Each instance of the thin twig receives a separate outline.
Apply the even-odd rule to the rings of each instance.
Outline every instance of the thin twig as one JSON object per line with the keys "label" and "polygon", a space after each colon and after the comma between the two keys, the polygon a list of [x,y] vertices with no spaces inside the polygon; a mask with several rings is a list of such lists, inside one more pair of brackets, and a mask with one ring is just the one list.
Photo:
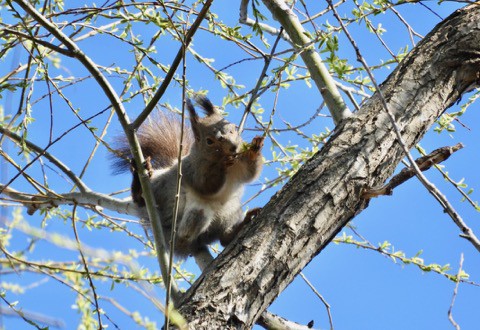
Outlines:
{"label": "thin twig", "polygon": [[415,31],[413,29],[398,11],[393,7],[389,8],[399,19],[406,27],[409,33],[411,44],[412,42],[412,46],[414,46],[416,45],[415,41],[413,37],[415,36],[421,39],[423,39],[423,36]]}
{"label": "thin twig", "polygon": [[312,284],[306,277],[303,273],[304,272],[300,272],[300,275],[302,278],[319,299],[320,299],[325,306],[328,316],[329,320],[330,328],[332,330],[334,329],[332,316],[331,313],[331,308],[327,301],[325,299],[316,289]]}
{"label": "thin twig", "polygon": [[[370,19],[366,16],[364,19],[366,23],[368,29],[372,30],[377,38],[393,59],[397,62],[399,62],[398,58],[388,46],[378,32],[378,30],[372,23]],[[359,5],[357,0],[353,0],[354,3],[360,12],[361,6]]]}
{"label": "thin twig", "polygon": [[[43,185],[32,177],[23,171],[22,172],[22,167],[16,163],[14,159],[11,158],[9,154],[2,149],[0,149],[0,156],[5,160],[4,165],[8,165],[6,164],[9,163],[18,171],[21,172],[23,177],[25,178],[27,182],[31,184],[34,189],[37,190],[38,193],[43,195],[47,192],[55,196],[55,192],[50,189],[44,185]],[[5,180],[6,182],[6,177]]]}
{"label": "thin twig", "polygon": [[[40,269],[56,273],[60,272],[65,273],[79,274],[83,276],[87,275],[85,270],[77,269],[78,261],[71,262],[71,268],[67,268],[68,264],[64,263],[55,263],[45,264],[44,261],[37,262],[18,258],[7,252],[5,255],[8,261],[0,258],[0,264],[5,268],[4,264],[8,263],[10,267],[14,269],[14,266],[27,266],[27,269],[18,270],[23,272],[28,270],[29,267],[31,272],[38,273]],[[107,273],[103,271],[90,271],[90,275],[102,279],[102,280],[109,279],[117,281],[132,281],[137,282],[141,281],[151,283],[158,283],[163,278],[159,277],[154,277],[142,278],[137,275],[118,275]]]}
{"label": "thin twig", "polygon": [[[51,327],[47,329],[54,328],[58,328],[65,329],[66,327],[64,321],[58,318],[54,318],[34,312],[23,309],[19,310],[15,308],[13,309],[8,309],[6,307],[0,306],[0,315],[5,316],[19,316],[23,318],[26,318],[31,321],[35,322]],[[10,308],[15,306],[9,305]],[[41,327],[42,330],[47,328]]]}
{"label": "thin twig", "polygon": [[13,140],[18,143],[25,143],[27,147],[31,149],[37,153],[37,156],[32,160],[15,176],[4,186],[8,186],[32,164],[40,157],[42,156],[46,158],[55,165],[63,172],[78,186],[81,191],[88,191],[90,190],[81,179],[76,176],[70,169],[59,160],[49,153],[47,151],[50,147],[60,140],[67,134],[79,126],[92,119],[102,114],[106,109],[96,114],[77,124],[62,134],[57,138],[49,142],[45,148],[42,148],[10,131],[3,127],[0,127],[0,133],[4,134]]}
{"label": "thin twig", "polygon": [[[21,89],[21,93],[19,101],[18,108],[16,113],[10,120],[6,128],[10,128],[13,123],[18,119],[23,112],[23,108],[22,106],[25,101],[25,97],[28,84],[24,84]],[[37,49],[38,53],[41,53],[35,43],[32,43],[30,47],[27,51],[28,55],[28,59],[26,68],[24,76],[24,81],[27,81],[31,71],[35,56],[33,54],[33,50]],[[24,27],[30,34],[33,39],[36,39],[40,30],[40,26],[37,26],[34,32],[29,29],[28,28],[23,15],[19,14],[17,10],[13,7],[10,1],[7,1],[10,7],[21,19],[21,23]],[[43,14],[46,10],[48,4],[45,0],[42,10]],[[0,139],[0,143],[3,142],[3,135]],[[35,75],[35,73],[32,78],[32,83]],[[28,104],[29,99],[27,99]]]}
{"label": "thin twig", "polygon": [[[252,92],[250,99],[246,107],[238,128],[239,134],[242,134],[246,120],[246,119],[251,110],[252,105],[256,101],[258,92],[263,82],[265,76],[274,54],[277,46],[280,39],[280,34],[276,39],[272,47],[272,50],[269,56],[266,56],[264,66],[257,81],[256,85]],[[283,28],[280,29],[283,30]]]}
{"label": "thin twig", "polygon": [[68,57],[74,57],[74,54],[70,51],[68,49],[62,48],[58,46],[40,39],[42,37],[40,36],[35,36],[26,34],[12,29],[6,28],[2,29],[0,32],[4,32],[1,34],[12,34],[20,38],[22,38],[33,41],[36,43],[53,50],[59,53]]}
{"label": "thin twig", "polygon": [[[330,6],[326,6],[328,7],[322,11],[318,12],[318,13],[313,15],[302,21],[300,22],[303,24],[304,24],[315,19],[320,17],[331,11]],[[339,0],[335,5],[334,3],[334,7],[337,7],[347,1],[345,0]]]}
{"label": "thin twig", "polygon": [[[38,270],[38,272],[50,277],[62,284],[66,286],[70,289],[75,292],[80,296],[84,298],[86,301],[92,305],[94,305],[93,301],[80,290],[68,283],[60,277],[56,275],[58,271],[48,266],[43,263],[36,264],[26,261],[19,261],[22,263],[28,265],[28,266]],[[0,251],[8,257],[6,258],[17,260],[21,260],[16,257],[8,252],[5,247],[0,244]],[[113,325],[116,329],[119,329],[118,325],[105,313],[105,316]],[[50,268],[54,271],[51,273],[46,270],[44,270]],[[4,298],[1,294],[0,298]]]}
{"label": "thin twig", "polygon": [[[22,310],[21,309],[17,309],[14,304],[12,304],[7,300],[3,294],[0,297],[8,306],[11,310],[25,321],[25,322],[39,330],[45,329],[45,328],[40,326],[26,313]],[[1,309],[0,309],[1,312],[3,310]]]}
{"label": "thin twig", "polygon": [[267,135],[271,137],[270,132],[271,127],[273,124],[273,119],[276,111],[278,100],[279,95],[280,93],[281,77],[281,73],[278,73],[278,77],[277,90],[276,90],[273,104],[272,111],[271,110],[269,121],[266,128],[263,133],[263,137],[264,139]]}
{"label": "thin twig", "polygon": [[92,294],[96,312],[98,320],[98,328],[99,330],[103,329],[101,318],[101,313],[98,301],[98,296],[96,292],[95,286],[93,282],[92,277],[89,270],[88,264],[82,250],[82,248],[77,230],[76,225],[76,218],[75,220],[76,214],[77,204],[74,204],[72,212],[72,218],[71,216],[73,230],[76,241],[78,246],[78,250],[85,270],[86,276],[89,282],[90,287],[92,291]]}
{"label": "thin twig", "polygon": [[[188,46],[187,41],[187,34],[184,30],[182,35],[182,33],[176,29],[174,24],[172,24],[177,34],[177,37],[181,40],[182,44],[181,50],[182,52],[182,108],[181,125],[179,147],[177,158],[177,171],[176,192],[173,213],[173,218],[171,226],[170,248],[168,276],[166,283],[166,300],[165,307],[166,305],[165,322],[165,330],[169,330],[170,322],[170,310],[174,308],[176,301],[171,301],[171,295],[172,287],[171,283],[173,280],[172,275],[176,233],[179,209],[182,179],[183,175],[182,170],[182,156],[184,145],[185,122],[186,92],[186,51]],[[178,292],[175,296],[178,298]],[[183,39],[181,35],[185,36]]]}
{"label": "thin twig", "polygon": [[261,28],[261,30],[271,35],[280,37],[291,44],[292,42],[288,35],[284,33],[283,29],[277,29],[267,24],[257,21],[259,20],[254,20],[248,17],[248,4],[250,0],[242,0],[240,5],[239,22],[248,26],[253,27],[257,26]]}
{"label": "thin twig", "polygon": [[460,279],[462,274],[462,269],[463,265],[464,257],[463,253],[461,253],[460,258],[459,268],[457,274],[457,279],[454,290],[451,303],[448,312],[448,318],[456,330],[460,330],[460,326],[458,324],[454,319],[452,313],[453,308],[458,292],[458,288],[460,283]]}
{"label": "thin twig", "polygon": [[[348,236],[341,235],[333,239],[333,242],[338,244],[340,243],[355,246],[356,248],[360,248],[378,253],[397,264],[397,259],[405,265],[414,265],[424,272],[432,272],[442,276],[451,281],[456,281],[457,279],[456,275],[451,275],[444,270],[442,266],[435,264],[425,264],[423,259],[417,258],[418,254],[413,257],[408,257],[400,250],[394,250],[389,246],[383,248],[381,243],[377,246],[374,245],[360,234],[351,226],[348,228],[358,237],[363,241],[359,241],[355,240]],[[480,283],[478,283],[460,278],[459,281],[476,287],[480,287]]]}
{"label": "thin twig", "polygon": [[204,5],[202,9],[198,14],[196,19],[185,36],[185,39],[174,60],[171,65],[169,70],[159,88],[145,108],[139,116],[135,120],[131,125],[132,129],[137,129],[144,121],[153,110],[163,95],[170,83],[174,75],[176,70],[180,64],[182,60],[184,49],[182,48],[187,48],[197,30],[207,13],[213,0],[207,0]]}

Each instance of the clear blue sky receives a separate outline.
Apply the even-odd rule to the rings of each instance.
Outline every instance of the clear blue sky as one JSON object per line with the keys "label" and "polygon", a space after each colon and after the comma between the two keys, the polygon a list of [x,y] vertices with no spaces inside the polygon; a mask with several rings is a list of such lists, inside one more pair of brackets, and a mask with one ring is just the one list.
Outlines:
{"label": "clear blue sky", "polygon": [[[359,249],[345,244],[330,244],[303,272],[331,306],[335,329],[379,330],[384,329],[452,329],[447,316],[453,293],[454,283],[437,274],[421,272],[417,267],[395,263],[376,252]],[[458,236],[459,231],[435,201],[416,180],[411,180],[395,190],[393,196],[373,199],[368,208],[352,221],[359,232],[375,245],[386,240],[411,257],[421,250],[425,263],[451,264],[453,275],[457,270],[461,252],[465,258],[463,266],[473,282],[480,283],[480,255],[468,242]],[[8,292],[6,297],[10,302],[18,301],[18,308],[62,320],[68,329],[75,329],[80,315],[72,307],[76,297],[68,287],[51,278],[27,272],[2,274],[1,283],[19,283],[29,288],[24,293],[16,294]],[[453,179],[458,181],[463,178],[470,187],[477,188],[480,177],[476,164],[480,161],[477,143],[480,139],[478,105],[474,105],[461,119],[468,129],[457,124],[457,132],[450,134],[429,132],[420,144],[428,151],[462,141],[466,146],[444,164]],[[279,297],[268,310],[284,317],[305,324],[314,319],[316,328],[328,329],[328,321],[324,306],[299,276]],[[318,91],[300,82],[281,92],[277,108],[277,121],[285,120],[294,124],[302,123],[321,103]],[[80,172],[94,144],[94,139],[84,128],[73,131],[50,149],[76,173]],[[129,186],[129,175],[112,176],[105,148],[100,148],[83,180],[93,189],[107,194]],[[79,45],[100,65],[131,67],[131,52],[117,48],[119,42],[105,36],[98,36]],[[149,302],[134,290],[118,285],[111,291],[112,282],[95,281],[99,294],[114,298],[130,311],[137,311],[162,325],[163,317]],[[245,57],[244,53],[227,43],[200,31],[193,42],[193,48],[203,56],[216,59],[212,64],[218,69]],[[477,312],[480,288],[461,283],[453,310],[454,317],[463,330],[478,329],[480,316]],[[83,243],[91,247],[112,251],[144,250],[143,246],[125,234],[80,228],[79,234]],[[65,95],[73,100],[75,108],[81,108],[80,115],[85,118],[109,105],[91,79],[77,86],[65,89]],[[190,86],[195,89],[207,89],[212,102],[220,104],[225,93],[210,71],[189,56],[188,61]],[[480,233],[479,214],[468,205],[436,171],[432,170],[427,175],[446,195],[475,232]],[[441,20],[419,4],[402,6],[397,9],[419,34],[425,35]],[[34,123],[29,126],[28,138],[43,147],[48,141],[50,110],[46,99],[33,107]],[[351,30],[369,63],[377,64],[389,56],[372,34],[366,34],[365,30],[352,23]],[[390,15],[378,15],[372,19],[387,28],[385,39],[395,53],[410,42],[405,27]],[[80,261],[78,252],[63,249],[45,240],[39,240],[29,257],[34,260]],[[227,70],[248,90],[254,87],[263,61],[246,61]],[[57,136],[78,122],[65,103],[55,97],[53,135]],[[211,9],[227,24],[234,25],[238,18],[238,3],[217,0]],[[135,324],[108,301],[100,300],[101,305],[120,329],[136,329]],[[158,44],[154,58],[161,63],[170,63],[179,45],[169,40]],[[61,56],[61,66],[51,73],[82,77],[87,73],[73,60]],[[58,233],[73,238],[70,221],[56,218],[47,220],[45,229],[50,233]],[[20,63],[25,63],[25,51],[16,54],[11,53],[0,61],[0,77]],[[26,249],[31,237],[15,229],[8,249],[12,251]],[[19,96],[3,91],[0,103],[6,114],[16,111]],[[171,86],[162,101],[178,107],[182,103],[179,85]],[[5,329],[28,329],[32,327],[18,318],[2,316],[1,321]],[[58,192],[68,191],[69,185],[47,168],[50,186]],[[438,7],[433,2],[427,4],[445,19],[459,5],[449,2]],[[306,131],[310,133],[323,131],[327,127],[333,130],[333,123],[327,118],[317,120]],[[142,109],[142,99],[137,98],[125,105],[132,118]],[[273,104],[274,93],[265,93],[260,102],[268,114]],[[153,257],[141,257],[137,263],[154,271],[158,268]],[[43,218],[38,214],[30,217],[23,211],[26,220],[32,227],[41,228]],[[251,207],[264,205],[276,190],[272,189],[252,202]],[[353,58],[353,50],[341,36],[341,56]],[[238,123],[242,109],[227,107],[230,120]],[[281,139],[306,148],[306,143],[293,134]],[[115,118],[107,138],[108,142],[121,130]],[[262,178],[275,178],[275,165],[264,169]],[[20,178],[12,185],[15,189],[32,191]],[[123,87],[122,80],[112,76],[111,81],[118,93]],[[44,84],[37,84],[33,94],[37,97],[46,92]],[[94,125],[102,126],[108,117],[108,112],[93,121]],[[41,179],[41,169],[35,166],[28,174]],[[377,71],[377,79],[383,82],[390,70]],[[260,189],[258,184],[248,188],[246,199]],[[143,235],[142,227],[133,223],[128,229]],[[185,267],[193,272],[199,273],[193,262],[188,260]],[[16,157],[13,147],[2,145],[5,151]],[[13,209],[5,208],[3,216],[11,219]],[[0,14],[7,23],[9,18],[5,9],[1,9]],[[15,172],[10,168],[2,177],[11,178]],[[156,295],[163,300],[163,289],[156,287]],[[80,210],[79,216],[85,218],[93,212]],[[245,139],[250,139],[257,133],[246,131]],[[150,27],[141,34],[150,36],[154,30]],[[342,13],[351,8],[348,4],[339,8]],[[476,189],[471,196],[473,200],[479,200]],[[273,44],[274,38],[268,35],[269,44]],[[319,2],[319,8],[325,8],[325,2]],[[329,22],[335,24],[334,18],[328,16]],[[111,329],[116,327],[104,319]],[[267,156],[271,146],[266,144]],[[255,41],[266,52],[270,51]],[[284,43],[279,49],[289,48]]]}

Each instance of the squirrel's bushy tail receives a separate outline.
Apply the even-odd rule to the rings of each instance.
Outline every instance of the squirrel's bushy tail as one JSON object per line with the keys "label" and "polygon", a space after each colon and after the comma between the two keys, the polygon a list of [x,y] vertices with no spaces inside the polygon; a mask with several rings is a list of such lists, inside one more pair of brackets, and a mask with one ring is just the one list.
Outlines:
{"label": "squirrel's bushy tail", "polygon": [[[153,169],[167,168],[173,165],[178,158],[179,148],[181,133],[181,122],[178,116],[171,114],[167,114],[159,111],[154,115],[146,120],[138,130],[137,135],[145,158],[149,157]],[[127,140],[125,136],[119,136],[114,143],[114,147],[119,152],[113,156],[113,168],[115,175],[130,170],[132,157]],[[183,140],[183,145],[182,156],[186,156],[189,152],[194,140],[193,134],[191,128],[187,125],[185,125]]]}

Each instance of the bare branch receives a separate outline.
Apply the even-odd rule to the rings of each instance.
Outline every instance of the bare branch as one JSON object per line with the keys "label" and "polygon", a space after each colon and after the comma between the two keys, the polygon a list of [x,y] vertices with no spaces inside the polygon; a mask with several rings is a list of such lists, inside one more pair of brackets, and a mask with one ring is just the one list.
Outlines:
{"label": "bare branch", "polygon": [[[277,46],[281,36],[278,36],[273,45],[270,55],[264,57],[264,62],[265,60],[264,66],[260,74],[256,85],[251,93],[250,99],[244,111],[242,118],[238,127],[239,135],[243,132],[244,127],[247,117],[251,110],[251,108],[258,96],[258,92],[264,80],[265,76],[274,54]],[[280,30],[283,31],[283,28]]]}
{"label": "bare branch", "polygon": [[[362,195],[363,198],[371,198],[383,195],[390,195],[393,193],[393,189],[410,179],[416,175],[415,171],[411,166],[403,169],[386,184],[384,186],[377,188],[366,188]],[[450,147],[442,147],[433,151],[428,155],[419,158],[415,161],[420,171],[425,171],[429,169],[433,166],[446,160],[455,152],[463,148],[463,144],[459,143],[457,145]]]}
{"label": "bare branch", "polygon": [[8,137],[14,141],[18,143],[25,143],[28,148],[36,152],[38,155],[43,156],[55,165],[64,173],[79,187],[80,191],[84,192],[90,190],[81,179],[76,176],[69,168],[58,159],[52,155],[44,149],[29,141],[24,139],[16,134],[12,132],[1,126],[0,127],[0,133]]}
{"label": "bare branch", "polygon": [[12,200],[20,203],[27,207],[27,213],[31,215],[41,208],[46,208],[57,207],[61,205],[72,205],[77,204],[86,207],[94,209],[97,207],[104,208],[121,214],[125,214],[139,217],[143,217],[143,213],[131,199],[121,200],[107,195],[92,191],[67,193],[54,196],[47,196],[33,195],[21,192],[6,186],[0,183],[0,189],[4,191],[1,193],[11,198]]}
{"label": "bare branch", "polygon": [[448,311],[448,318],[449,320],[455,328],[456,330],[460,330],[460,327],[458,323],[454,320],[452,312],[453,308],[458,292],[458,288],[461,281],[460,281],[462,273],[462,270],[464,258],[463,252],[460,257],[460,262],[458,271],[457,276],[457,282],[456,282],[452,298],[451,304]]}
{"label": "bare branch", "polygon": [[95,286],[92,279],[87,261],[84,254],[82,250],[82,246],[80,241],[76,226],[76,213],[77,203],[73,207],[71,221],[72,219],[72,225],[75,237],[78,247],[78,249],[83,265],[90,287],[92,291],[93,300],[98,321],[98,330],[102,330],[103,328],[101,317],[101,313],[98,301],[98,297]]}
{"label": "bare branch", "polygon": [[8,305],[12,307],[10,309],[2,306],[0,306],[0,315],[9,316],[18,316],[22,318],[25,318],[31,321],[37,322],[43,325],[46,325],[51,327],[60,328],[65,328],[65,324],[63,320],[51,317],[34,312],[29,311],[22,308],[21,310],[16,309],[13,305]]}
{"label": "bare branch", "polygon": [[242,0],[240,5],[239,22],[248,26],[253,27],[257,25],[265,32],[274,36],[279,36],[287,42],[292,43],[292,42],[288,35],[281,29],[277,29],[269,25],[252,19],[248,17],[248,4],[250,0]]}
{"label": "bare branch", "polygon": [[331,313],[331,308],[327,301],[325,299],[316,289],[312,284],[306,277],[303,273],[304,272],[300,272],[300,275],[305,282],[315,294],[321,300],[325,307],[326,308],[329,320],[330,328],[332,330],[334,329],[333,323],[333,319]]}
{"label": "bare branch", "polygon": [[303,325],[290,321],[279,316],[271,313],[265,310],[257,322],[257,323],[266,329],[287,330],[310,330],[313,328],[313,324],[311,325]]}

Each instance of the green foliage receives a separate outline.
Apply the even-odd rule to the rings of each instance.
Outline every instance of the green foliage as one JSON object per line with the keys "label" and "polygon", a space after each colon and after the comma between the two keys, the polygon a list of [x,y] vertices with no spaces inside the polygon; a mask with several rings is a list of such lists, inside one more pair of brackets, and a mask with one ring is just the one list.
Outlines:
{"label": "green foliage", "polygon": [[356,240],[352,235],[348,235],[344,231],[341,236],[336,237],[333,241],[337,244],[346,244],[355,246],[364,249],[377,252],[387,257],[395,263],[401,262],[404,265],[411,265],[415,266],[424,272],[432,272],[443,276],[449,280],[455,282],[468,282],[470,276],[462,269],[459,274],[458,272],[451,274],[451,268],[449,264],[442,265],[434,263],[426,264],[423,258],[419,257],[423,254],[423,250],[418,251],[414,256],[408,257],[402,250],[396,250],[392,244],[387,241],[380,243],[376,246],[369,242],[364,240]]}
{"label": "green foliage", "polygon": [[451,113],[445,112],[437,121],[438,126],[434,128],[434,131],[440,133],[444,131],[451,133],[455,132],[456,130],[455,122],[462,124],[460,118],[467,110],[480,96],[480,89],[477,88],[474,92],[469,98],[467,102],[460,106],[460,111],[451,112]]}

